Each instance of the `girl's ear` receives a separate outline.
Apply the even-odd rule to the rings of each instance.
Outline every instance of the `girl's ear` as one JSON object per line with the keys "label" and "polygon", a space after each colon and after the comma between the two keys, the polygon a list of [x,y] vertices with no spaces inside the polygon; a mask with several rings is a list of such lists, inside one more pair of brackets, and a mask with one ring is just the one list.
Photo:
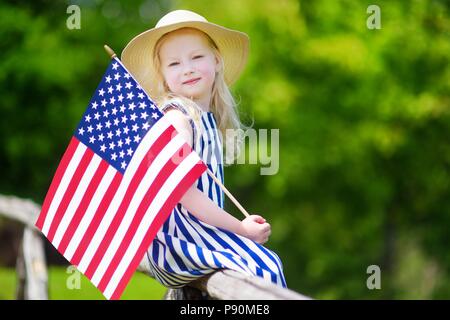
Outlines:
{"label": "girl's ear", "polygon": [[166,92],[170,92],[170,89],[166,81],[167,80],[163,80],[163,85],[164,89]]}
{"label": "girl's ear", "polygon": [[215,61],[215,72],[218,73],[221,69],[221,60],[215,53],[214,57]]}

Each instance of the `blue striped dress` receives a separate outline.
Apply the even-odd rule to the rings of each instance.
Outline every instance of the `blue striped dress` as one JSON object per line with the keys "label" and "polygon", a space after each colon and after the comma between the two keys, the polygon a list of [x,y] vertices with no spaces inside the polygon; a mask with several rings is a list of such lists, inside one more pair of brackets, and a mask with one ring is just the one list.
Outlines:
{"label": "blue striped dress", "polygon": [[[220,269],[230,269],[250,275],[258,276],[282,287],[286,287],[281,260],[274,252],[247,238],[226,230],[202,222],[178,203],[171,214],[155,237],[147,252],[147,260],[149,268],[155,279],[168,288],[180,288],[194,280]],[[203,112],[201,116],[201,132],[197,133],[192,121],[193,133],[193,147],[214,175],[223,183],[224,179],[222,143],[213,112]],[[221,208],[224,209],[224,193],[211,177],[205,172],[197,181],[197,188],[204,193]],[[165,106],[175,107],[187,114],[181,105],[173,103]]]}

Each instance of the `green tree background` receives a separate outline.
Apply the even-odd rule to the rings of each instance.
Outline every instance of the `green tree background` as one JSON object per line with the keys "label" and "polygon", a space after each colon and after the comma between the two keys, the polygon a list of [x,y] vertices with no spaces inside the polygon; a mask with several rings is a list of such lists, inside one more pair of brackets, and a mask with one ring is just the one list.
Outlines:
{"label": "green tree background", "polygon": [[[72,133],[109,61],[102,48],[105,42],[119,53],[133,36],[153,26],[161,16],[173,9],[190,9],[204,15],[209,21],[248,33],[251,40],[249,63],[233,91],[238,98],[244,120],[254,119],[256,129],[280,129],[280,162],[278,174],[260,175],[261,165],[237,165],[226,167],[226,185],[249,212],[264,215],[272,223],[273,233],[267,246],[276,251],[282,259],[289,288],[318,299],[450,299],[450,254],[449,248],[450,204],[450,8],[447,1],[429,0],[368,1],[340,0],[294,1],[223,0],[147,1],[53,1],[39,0],[19,5],[12,1],[1,1],[0,9],[0,193],[16,195],[42,203],[53,175]],[[381,8],[381,29],[369,30],[366,25],[367,7],[375,3]],[[68,30],[66,9],[72,3],[81,8],[81,29]],[[369,265],[379,265],[381,270],[381,290],[369,290],[366,285]],[[226,208],[237,217],[241,215],[229,200]]]}

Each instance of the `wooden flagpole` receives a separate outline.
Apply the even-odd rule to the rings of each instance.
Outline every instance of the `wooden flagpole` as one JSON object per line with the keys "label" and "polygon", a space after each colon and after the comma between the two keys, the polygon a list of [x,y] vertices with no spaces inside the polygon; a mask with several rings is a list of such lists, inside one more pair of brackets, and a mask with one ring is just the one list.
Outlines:
{"label": "wooden flagpole", "polygon": [[112,60],[114,57],[118,57],[117,56],[113,50],[107,45],[105,43],[104,48],[107,53],[111,58]]}
{"label": "wooden flagpole", "polygon": [[[248,218],[249,214],[242,206],[227,189],[215,176],[207,167],[207,172],[208,174],[219,186],[229,198],[243,214]],[[105,44],[104,48],[107,53],[111,58],[112,59],[118,56],[115,53],[109,46]]]}

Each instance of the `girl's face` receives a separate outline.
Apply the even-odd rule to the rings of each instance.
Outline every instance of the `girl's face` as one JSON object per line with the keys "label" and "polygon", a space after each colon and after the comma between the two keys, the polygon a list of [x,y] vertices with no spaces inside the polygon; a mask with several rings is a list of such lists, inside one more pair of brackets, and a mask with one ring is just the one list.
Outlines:
{"label": "girl's face", "polygon": [[207,39],[200,31],[193,29],[181,29],[173,32],[166,36],[161,46],[159,53],[162,74],[171,92],[191,99],[204,105],[209,106],[213,84],[215,79],[215,75],[219,67],[219,62],[211,49]]}

